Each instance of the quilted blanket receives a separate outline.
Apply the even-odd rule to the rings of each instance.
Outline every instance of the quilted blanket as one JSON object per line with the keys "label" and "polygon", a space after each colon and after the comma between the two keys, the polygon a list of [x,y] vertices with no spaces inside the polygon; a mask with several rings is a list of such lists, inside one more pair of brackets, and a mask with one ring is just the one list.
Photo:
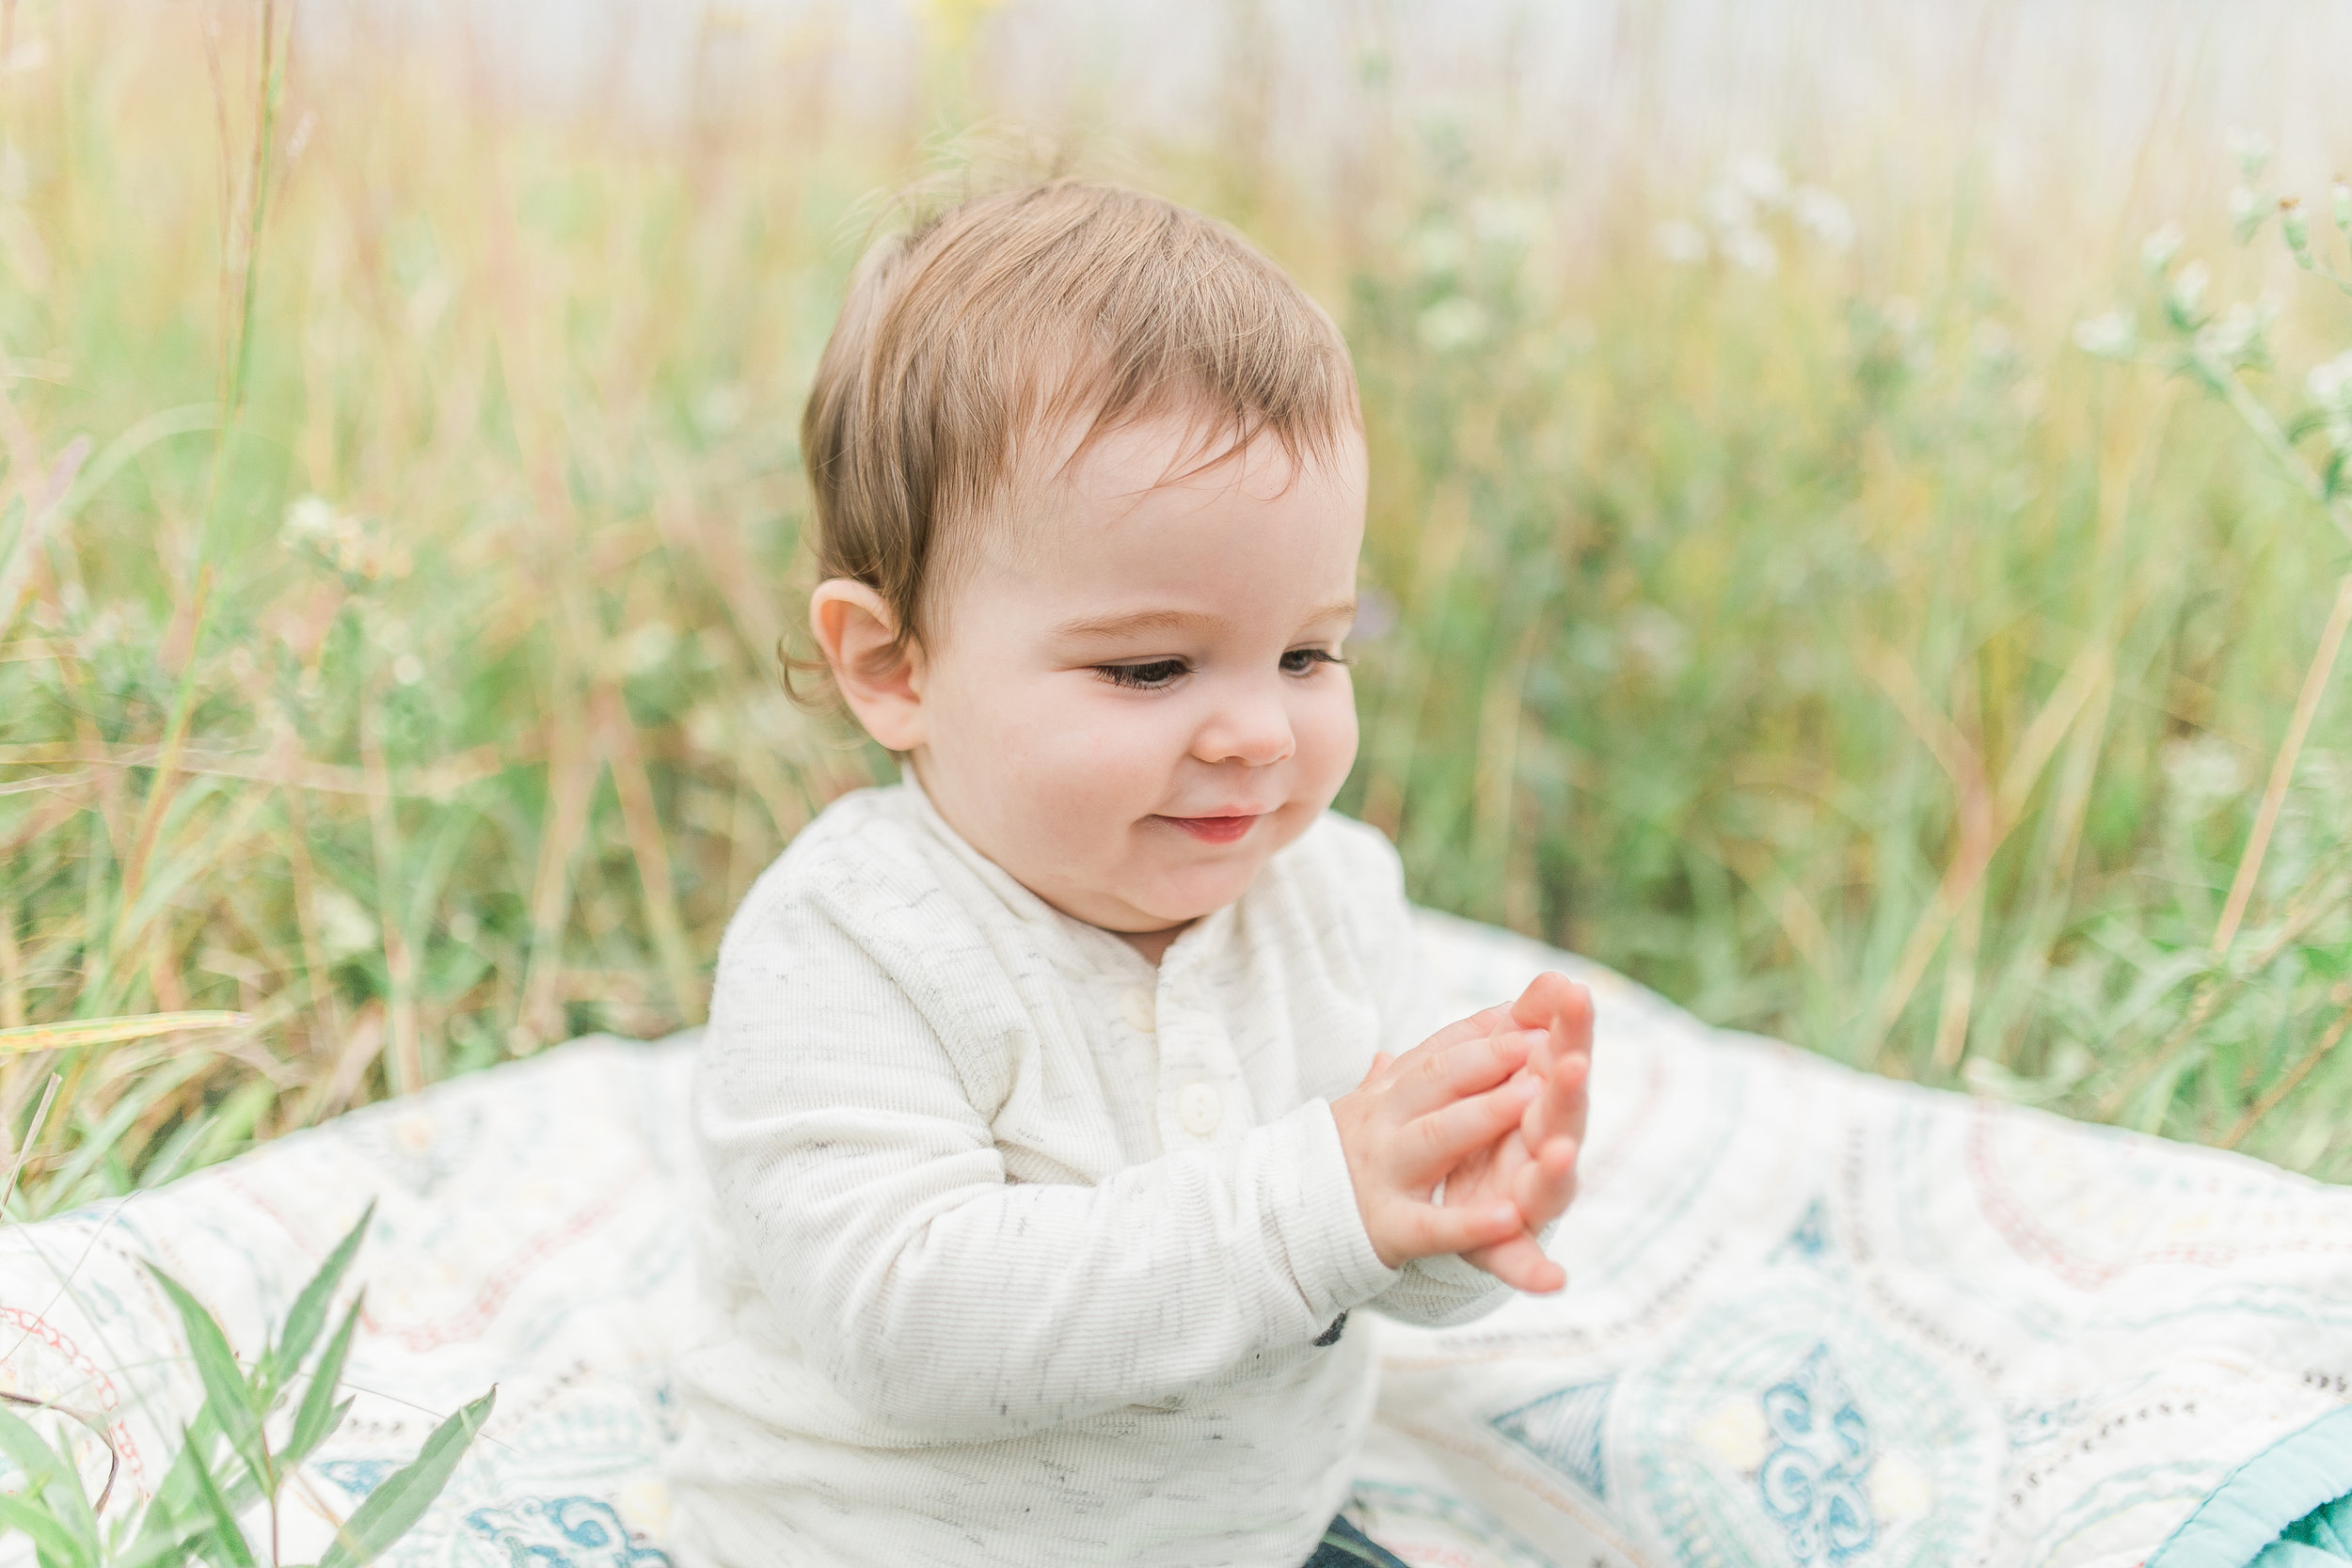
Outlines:
{"label": "quilted blanket", "polygon": [[[1373,1535],[1422,1568],[1623,1568],[1627,1565],[2113,1565],[2148,1562],[2233,1476],[2352,1428],[2324,1419],[2352,1401],[2352,1195],[2241,1159],[1865,1076],[1770,1041],[1716,1031],[1597,966],[1498,931],[1425,915],[1429,957],[1465,1010],[1507,997],[1545,966],[1586,979],[1600,1006],[1585,1188],[1553,1243],[1572,1286],[1449,1331],[1383,1327],[1382,1395],[1351,1511]],[[298,1561],[453,1407],[497,1383],[498,1413],[433,1511],[389,1560],[403,1565],[655,1568],[667,1562],[662,1454],[675,1428],[668,1362],[688,1320],[695,1174],[685,1118],[691,1037],[648,1045],[594,1038],[362,1111],[148,1194],[0,1233],[0,1387],[105,1412],[130,1492],[150,1489],[200,1392],[171,1311],[140,1262],[161,1262],[251,1346],[371,1198],[377,1215],[357,1268],[368,1303],[346,1379],[358,1397],[351,1420],[307,1467],[283,1544]],[[2221,1561],[2185,1539],[2160,1568]]]}

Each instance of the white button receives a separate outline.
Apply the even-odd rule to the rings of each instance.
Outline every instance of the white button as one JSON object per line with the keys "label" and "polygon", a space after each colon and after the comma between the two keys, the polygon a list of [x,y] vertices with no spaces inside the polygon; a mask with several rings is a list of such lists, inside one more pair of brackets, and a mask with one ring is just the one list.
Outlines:
{"label": "white button", "polygon": [[1178,1094],[1177,1104],[1179,1119],[1187,1132],[1198,1137],[1206,1137],[1215,1132],[1222,1117],[1222,1101],[1218,1091],[1210,1084],[1198,1082],[1187,1085]]}
{"label": "white button", "polygon": [[1152,1033],[1155,1031],[1155,999],[1151,991],[1139,988],[1127,992],[1122,1002],[1123,1016],[1130,1026],[1141,1033]]}

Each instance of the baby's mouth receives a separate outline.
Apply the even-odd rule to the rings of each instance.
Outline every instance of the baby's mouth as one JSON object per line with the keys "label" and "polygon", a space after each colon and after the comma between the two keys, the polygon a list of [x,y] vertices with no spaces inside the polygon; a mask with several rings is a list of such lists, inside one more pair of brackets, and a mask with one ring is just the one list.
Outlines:
{"label": "baby's mouth", "polygon": [[1158,820],[1169,823],[1205,843],[1227,844],[1238,841],[1260,817],[1256,815],[1229,815],[1231,816],[1161,816]]}

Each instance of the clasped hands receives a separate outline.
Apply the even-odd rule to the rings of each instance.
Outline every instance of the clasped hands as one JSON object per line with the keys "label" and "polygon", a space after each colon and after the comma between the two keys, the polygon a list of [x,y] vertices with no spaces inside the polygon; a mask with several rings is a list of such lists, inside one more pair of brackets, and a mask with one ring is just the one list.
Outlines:
{"label": "clasped hands", "polygon": [[1414,1258],[1455,1254],[1520,1291],[1547,1294],[1565,1285],[1565,1272],[1542,1252],[1536,1234],[1564,1212],[1575,1190],[1576,1167],[1585,1131],[1594,1010],[1588,990],[1556,972],[1537,975],[1518,999],[1454,1023],[1397,1058],[1378,1054],[1361,1085],[1331,1104],[1366,1232],[1382,1261],[1392,1269]]}

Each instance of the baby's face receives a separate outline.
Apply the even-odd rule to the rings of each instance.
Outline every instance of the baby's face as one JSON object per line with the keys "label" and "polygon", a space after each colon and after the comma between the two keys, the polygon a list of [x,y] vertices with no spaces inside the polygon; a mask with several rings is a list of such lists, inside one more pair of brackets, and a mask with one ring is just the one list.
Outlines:
{"label": "baby's face", "polygon": [[1057,478],[1025,492],[1012,521],[982,525],[971,557],[954,567],[919,673],[919,740],[911,748],[917,775],[939,811],[967,840],[1046,901],[1073,917],[1122,933],[1163,932],[1234,900],[1271,854],[1296,839],[1329,804],[1353,763],[1358,735],[1349,673],[1338,660],[1353,618],[1366,496],[1363,442],[1350,434],[1329,462],[1297,468],[1270,438],[1200,473],[1163,483],[1183,467],[1192,435],[1177,420],[1134,426],[1103,438]]}

